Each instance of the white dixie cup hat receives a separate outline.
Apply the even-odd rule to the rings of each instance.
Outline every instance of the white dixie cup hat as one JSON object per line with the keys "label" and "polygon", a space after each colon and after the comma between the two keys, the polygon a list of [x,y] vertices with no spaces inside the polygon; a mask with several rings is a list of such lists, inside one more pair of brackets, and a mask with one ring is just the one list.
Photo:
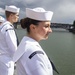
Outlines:
{"label": "white dixie cup hat", "polygon": [[11,5],[10,6],[6,6],[5,9],[5,11],[7,11],[15,13],[19,13],[20,8],[15,7],[17,6]]}
{"label": "white dixie cup hat", "polygon": [[5,21],[5,17],[4,19],[1,15],[0,18],[0,22],[4,22]]}
{"label": "white dixie cup hat", "polygon": [[44,9],[40,7],[38,7],[33,9],[27,8],[26,9],[26,17],[37,20],[44,21],[51,21],[53,14],[53,12],[51,11],[47,11]]}

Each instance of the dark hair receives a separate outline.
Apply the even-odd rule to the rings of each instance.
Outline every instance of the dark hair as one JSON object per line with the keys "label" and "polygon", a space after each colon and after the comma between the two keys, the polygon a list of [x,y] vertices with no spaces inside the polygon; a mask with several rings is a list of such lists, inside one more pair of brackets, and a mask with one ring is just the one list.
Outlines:
{"label": "dark hair", "polygon": [[9,14],[17,14],[9,11],[5,11],[6,18],[7,18],[11,15]]}
{"label": "dark hair", "polygon": [[30,26],[31,24],[38,25],[39,22],[42,22],[40,21],[28,18],[23,18],[25,19],[21,19],[20,22],[21,26],[23,29],[27,28],[27,31],[29,34],[30,30]]}

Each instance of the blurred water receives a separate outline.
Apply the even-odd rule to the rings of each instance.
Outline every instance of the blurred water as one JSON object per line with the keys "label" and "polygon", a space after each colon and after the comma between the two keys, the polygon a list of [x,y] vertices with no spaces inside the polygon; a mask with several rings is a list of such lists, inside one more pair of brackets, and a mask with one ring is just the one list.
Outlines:
{"label": "blurred water", "polygon": [[[75,75],[75,56],[74,58],[75,54],[75,35],[65,30],[61,29],[55,29],[57,30],[53,30],[53,31],[50,35],[48,40],[42,41],[41,40],[40,44],[47,54],[51,59],[54,63],[60,74],[59,75],[70,75]],[[26,35],[26,31],[22,29],[17,29],[17,33],[19,40],[20,42],[22,38],[22,37]],[[55,72],[54,71],[54,75],[58,75],[58,74]]]}

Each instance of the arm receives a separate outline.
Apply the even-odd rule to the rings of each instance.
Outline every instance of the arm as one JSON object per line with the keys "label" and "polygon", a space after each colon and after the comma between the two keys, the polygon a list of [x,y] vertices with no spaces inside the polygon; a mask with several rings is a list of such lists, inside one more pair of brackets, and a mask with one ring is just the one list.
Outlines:
{"label": "arm", "polygon": [[6,30],[5,35],[6,40],[7,44],[8,47],[10,51],[8,51],[12,53],[12,54],[16,51],[17,47],[17,45],[16,36],[13,28],[10,28]]}
{"label": "arm", "polygon": [[27,60],[27,62],[25,66],[26,68],[25,69],[29,72],[27,74],[31,75],[29,74],[34,75],[53,75],[53,73],[51,65],[49,61],[47,61],[49,60],[45,58],[47,58],[45,55],[41,54],[35,54],[32,58]]}

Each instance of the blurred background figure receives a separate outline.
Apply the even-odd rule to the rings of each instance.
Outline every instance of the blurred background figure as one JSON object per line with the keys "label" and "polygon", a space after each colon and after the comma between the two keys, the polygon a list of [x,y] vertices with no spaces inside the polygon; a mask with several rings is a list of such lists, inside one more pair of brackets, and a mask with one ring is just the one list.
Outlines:
{"label": "blurred background figure", "polygon": [[1,16],[0,17],[0,26],[5,20],[5,18]]}
{"label": "blurred background figure", "polygon": [[0,75],[13,75],[14,73],[14,62],[12,60],[14,52],[17,50],[17,39],[14,27],[13,23],[17,22],[19,18],[19,10],[21,9],[13,5],[9,5],[11,6],[5,6],[5,11],[6,21],[1,24],[0,27]]}

